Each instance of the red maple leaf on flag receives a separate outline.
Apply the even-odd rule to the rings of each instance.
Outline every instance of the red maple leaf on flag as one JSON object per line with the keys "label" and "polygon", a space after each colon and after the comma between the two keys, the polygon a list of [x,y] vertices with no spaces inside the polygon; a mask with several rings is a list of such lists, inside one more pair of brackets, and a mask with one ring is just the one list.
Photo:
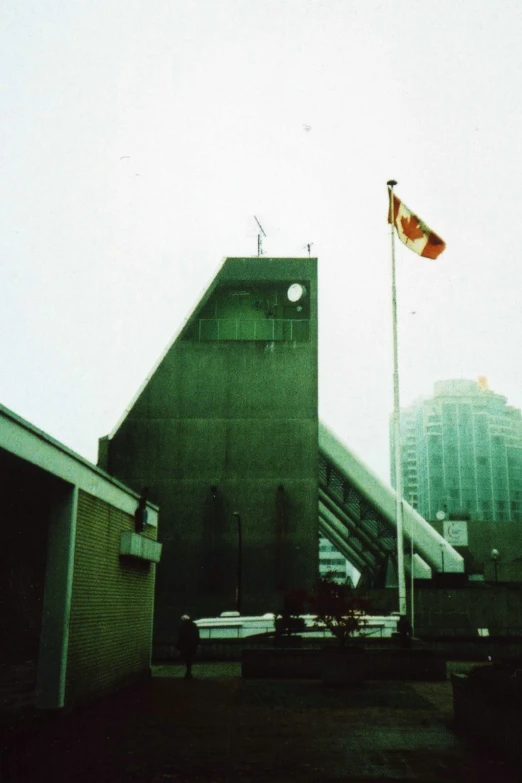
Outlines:
{"label": "red maple leaf on flag", "polygon": [[422,230],[421,225],[419,221],[413,214],[408,217],[401,217],[401,222],[402,230],[404,234],[409,240],[414,241],[421,238],[425,236],[425,232]]}

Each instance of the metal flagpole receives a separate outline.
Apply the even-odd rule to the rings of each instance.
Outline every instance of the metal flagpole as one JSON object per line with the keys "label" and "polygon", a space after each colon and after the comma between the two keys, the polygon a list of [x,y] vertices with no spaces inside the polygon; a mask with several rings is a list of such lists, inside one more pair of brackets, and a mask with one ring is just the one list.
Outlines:
{"label": "metal flagpole", "polygon": [[414,586],[415,588],[414,580],[415,576],[414,571],[414,532],[415,528],[412,524],[410,539],[411,543],[411,561],[410,559],[411,567],[410,565],[411,570],[410,599],[410,613],[412,633],[412,637],[414,637],[415,620],[414,617]]}
{"label": "metal flagpole", "polygon": [[402,483],[401,452],[400,447],[400,410],[399,387],[398,360],[397,300],[396,287],[395,236],[393,188],[398,183],[394,180],[389,180],[387,184],[389,188],[390,204],[392,279],[392,314],[393,324],[394,388],[394,449],[396,496],[396,521],[397,543],[397,568],[399,600],[399,614],[406,616],[407,612],[406,591],[404,562]]}

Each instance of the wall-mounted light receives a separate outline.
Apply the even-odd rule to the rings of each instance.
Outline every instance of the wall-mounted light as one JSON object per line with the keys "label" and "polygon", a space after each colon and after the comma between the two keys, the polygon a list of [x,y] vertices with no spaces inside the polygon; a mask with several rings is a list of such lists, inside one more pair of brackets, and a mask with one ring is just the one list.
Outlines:
{"label": "wall-mounted light", "polygon": [[305,297],[307,292],[305,287],[298,283],[294,283],[289,286],[287,293],[287,297],[290,302],[295,303],[299,301]]}
{"label": "wall-mounted light", "polygon": [[241,517],[238,511],[234,511],[233,514],[237,524],[237,566],[236,589],[236,611],[241,615],[242,599],[242,530]]}
{"label": "wall-mounted light", "polygon": [[491,558],[493,562],[494,566],[495,580],[496,584],[498,581],[498,560],[500,556],[500,553],[498,549],[494,548],[491,551]]}

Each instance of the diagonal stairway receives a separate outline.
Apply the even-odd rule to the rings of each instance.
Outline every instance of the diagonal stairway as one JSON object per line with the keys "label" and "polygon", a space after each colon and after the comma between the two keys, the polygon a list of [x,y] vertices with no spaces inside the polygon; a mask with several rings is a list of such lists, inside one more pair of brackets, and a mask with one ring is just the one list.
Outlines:
{"label": "diagonal stairway", "polygon": [[[383,482],[344,444],[320,421],[319,428],[319,530],[363,575],[372,585],[381,580],[390,562],[394,562],[396,557],[396,492]],[[405,561],[407,569],[411,568],[410,556],[412,537],[414,554],[413,562],[414,572],[417,577],[430,578],[433,572],[445,572],[460,573],[464,572],[464,561],[461,555],[423,518],[405,501],[403,501],[403,522]]]}

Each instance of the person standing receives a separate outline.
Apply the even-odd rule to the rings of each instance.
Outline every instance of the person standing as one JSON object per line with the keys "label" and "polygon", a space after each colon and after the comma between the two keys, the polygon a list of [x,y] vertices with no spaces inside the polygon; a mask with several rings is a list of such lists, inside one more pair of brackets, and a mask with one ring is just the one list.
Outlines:
{"label": "person standing", "polygon": [[397,625],[397,632],[399,636],[400,643],[402,647],[411,647],[412,639],[412,626],[407,616],[405,615],[400,615]]}
{"label": "person standing", "polygon": [[185,678],[189,679],[192,678],[192,666],[196,653],[199,642],[199,630],[195,622],[186,614],[181,617],[181,623],[179,629],[177,645],[180,655],[186,666]]}

